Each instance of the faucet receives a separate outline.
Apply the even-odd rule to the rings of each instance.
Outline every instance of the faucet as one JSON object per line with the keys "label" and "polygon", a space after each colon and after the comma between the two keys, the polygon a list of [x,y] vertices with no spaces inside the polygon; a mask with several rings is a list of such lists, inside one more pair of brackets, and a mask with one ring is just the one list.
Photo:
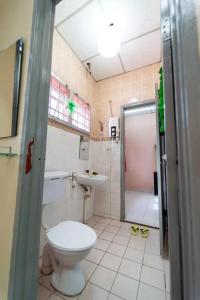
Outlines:
{"label": "faucet", "polygon": [[72,172],[71,179],[72,177],[72,181],[74,181],[74,179],[75,179],[77,175],[76,176],[77,173],[76,172]]}

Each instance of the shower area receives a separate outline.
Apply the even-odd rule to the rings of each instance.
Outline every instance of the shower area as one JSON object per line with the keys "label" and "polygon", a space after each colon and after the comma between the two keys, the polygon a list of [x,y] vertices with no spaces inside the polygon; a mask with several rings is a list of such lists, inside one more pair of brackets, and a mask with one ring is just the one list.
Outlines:
{"label": "shower area", "polygon": [[122,170],[123,188],[123,202],[122,209],[124,209],[124,220],[157,228],[159,227],[159,209],[157,191],[157,172],[156,157],[157,159],[156,117],[155,102],[148,102],[143,106],[127,105],[123,111],[123,131],[122,135],[123,151],[123,166]]}

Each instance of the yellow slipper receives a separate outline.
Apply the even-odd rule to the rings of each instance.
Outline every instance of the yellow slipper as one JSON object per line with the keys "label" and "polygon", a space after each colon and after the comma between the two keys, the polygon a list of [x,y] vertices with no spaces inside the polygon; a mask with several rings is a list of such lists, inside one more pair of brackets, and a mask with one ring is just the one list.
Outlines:
{"label": "yellow slipper", "polygon": [[149,236],[149,229],[147,228],[140,228],[141,237],[146,238]]}
{"label": "yellow slipper", "polygon": [[139,230],[140,230],[139,226],[137,224],[133,224],[131,227],[131,235],[134,235],[135,236],[139,234]]}

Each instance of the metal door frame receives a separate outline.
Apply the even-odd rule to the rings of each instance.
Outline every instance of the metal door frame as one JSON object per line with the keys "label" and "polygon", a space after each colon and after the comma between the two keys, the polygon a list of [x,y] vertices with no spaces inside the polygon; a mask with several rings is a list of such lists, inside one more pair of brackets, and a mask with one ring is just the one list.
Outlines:
{"label": "metal door frame", "polygon": [[161,158],[161,140],[160,133],[159,114],[158,102],[159,104],[158,96],[157,92],[158,94],[157,84],[155,89],[156,97],[156,126],[157,146],[157,170],[158,186],[158,190],[159,210],[159,226],[160,246],[160,254],[162,255],[164,254],[164,250],[165,230],[164,223],[163,206],[163,195],[164,193],[162,181],[163,181],[162,171]]}
{"label": "metal door frame", "polygon": [[[179,276],[182,284],[178,287],[182,292],[181,298],[175,297],[172,289],[172,300],[199,300],[200,288],[199,282],[200,274],[200,262],[199,258],[200,240],[200,224],[199,220],[200,216],[200,203],[199,199],[200,191],[200,169],[199,164],[200,142],[200,86],[198,80],[200,76],[200,55],[198,45],[199,38],[197,28],[197,1],[193,0],[170,0],[169,2],[172,42],[173,64],[175,93],[176,129],[177,133],[178,175],[179,199],[178,204],[179,216],[175,215],[172,218],[179,217],[179,235],[181,250],[181,268]],[[175,269],[176,265],[171,264],[171,277]],[[171,259],[177,250],[171,247]],[[173,282],[173,277],[170,284],[175,285],[178,281]]]}
{"label": "metal door frame", "polygon": [[125,165],[124,161],[125,155],[125,119],[124,114],[125,110],[130,109],[139,108],[147,106],[154,104],[156,104],[155,99],[148,99],[150,100],[135,102],[127,104],[121,106],[120,111],[121,109],[120,116],[120,219],[121,221],[125,221]]}
{"label": "metal door frame", "polygon": [[171,289],[172,300],[183,300],[182,295],[182,289],[181,268],[182,264],[181,251],[179,227],[180,225],[179,206],[178,187],[177,147],[176,118],[174,86],[174,78],[172,45],[170,11],[168,0],[163,0],[161,3],[161,25],[162,37],[163,59],[163,74],[164,86],[165,108],[165,143],[166,165],[167,200],[168,220],[168,231],[169,253],[170,267]]}
{"label": "metal door frame", "polygon": [[[14,228],[10,274],[8,297],[9,300],[34,300],[37,298],[38,274],[38,261],[42,203],[44,169],[45,165],[46,143],[48,116],[48,106],[51,66],[52,44],[54,25],[54,16],[56,1],[50,0],[34,0],[32,24],[31,41],[25,101],[24,120],[21,147],[20,164]],[[33,141],[32,150],[32,168],[28,174],[26,172],[26,159],[29,147]]]}

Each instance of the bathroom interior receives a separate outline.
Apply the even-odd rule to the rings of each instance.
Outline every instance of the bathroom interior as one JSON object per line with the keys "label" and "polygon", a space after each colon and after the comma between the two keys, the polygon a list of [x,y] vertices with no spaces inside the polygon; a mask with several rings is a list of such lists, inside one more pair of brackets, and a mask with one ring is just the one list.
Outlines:
{"label": "bathroom interior", "polygon": [[125,142],[125,170],[124,174],[125,178],[125,185],[124,189],[125,195],[125,220],[134,222],[157,228],[159,228],[159,211],[158,198],[157,175],[157,155],[156,151],[157,147],[156,126],[156,116],[155,101],[148,103],[148,105],[142,108],[133,109],[130,105],[124,111],[125,124],[124,128]]}
{"label": "bathroom interior", "polygon": [[[159,214],[158,198],[155,192],[156,156],[156,86],[159,86],[161,62],[160,11],[160,1],[102,0],[63,0],[57,5],[55,17],[48,116],[48,126],[46,150],[46,158],[39,255],[38,300],[83,299],[87,300],[98,299],[162,300],[170,299],[169,274],[169,260],[160,256]],[[122,134],[120,112],[123,106],[143,102],[154,101],[153,108],[145,112],[127,111],[125,115],[125,129]],[[122,146],[126,147],[125,163],[126,172],[122,174],[121,162],[121,152]],[[144,225],[149,226],[149,234],[147,238],[141,237],[140,230]],[[125,218],[122,217],[122,191],[125,195]],[[136,236],[132,235],[131,227],[133,223],[139,230]],[[122,177],[126,178],[123,192],[122,189]],[[122,145],[121,135],[125,135],[125,143]]]}

